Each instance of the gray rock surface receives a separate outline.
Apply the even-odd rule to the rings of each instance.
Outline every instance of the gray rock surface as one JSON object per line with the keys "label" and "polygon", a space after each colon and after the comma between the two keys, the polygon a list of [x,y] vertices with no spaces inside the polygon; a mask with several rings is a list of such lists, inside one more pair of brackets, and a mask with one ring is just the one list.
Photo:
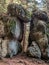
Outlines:
{"label": "gray rock surface", "polygon": [[15,17],[11,17],[9,20],[9,22],[7,24],[9,29],[13,36],[14,37],[18,40],[23,37],[20,36],[22,36],[22,32],[21,25],[20,21]]}
{"label": "gray rock surface", "polygon": [[49,44],[48,47],[46,49],[46,55],[48,59],[49,57]]}
{"label": "gray rock surface", "polygon": [[21,50],[21,46],[20,43],[16,40],[11,40],[10,42],[9,40],[8,47],[8,52],[11,58],[15,55],[19,54],[17,53]]}
{"label": "gray rock surface", "polygon": [[31,45],[28,49],[29,55],[33,57],[41,58],[41,52],[39,46],[37,45],[38,44],[33,41]]}
{"label": "gray rock surface", "polygon": [[16,20],[15,23],[16,21],[15,28],[14,28],[10,31],[13,33],[14,37],[16,37],[18,39],[20,35],[21,31],[21,26],[20,21]]}

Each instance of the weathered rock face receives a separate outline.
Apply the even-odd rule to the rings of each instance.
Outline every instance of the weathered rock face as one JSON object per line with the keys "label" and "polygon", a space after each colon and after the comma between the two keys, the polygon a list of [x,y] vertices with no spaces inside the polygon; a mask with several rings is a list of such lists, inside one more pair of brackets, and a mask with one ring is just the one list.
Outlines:
{"label": "weathered rock face", "polygon": [[0,38],[0,58],[2,58],[6,56],[8,52],[8,50],[6,49],[8,49],[7,45],[9,40],[6,38],[4,39]]}
{"label": "weathered rock face", "polygon": [[[9,32],[9,35],[11,33],[12,34],[10,38],[12,38],[12,40],[9,39],[8,46],[8,50],[7,52],[7,41],[5,40],[2,41],[2,45],[0,47],[2,46],[4,48],[0,50],[2,50],[2,56],[5,57],[8,51],[8,54],[9,52],[10,57],[13,57],[14,54],[15,56],[18,52],[20,48],[18,47],[21,47],[19,43],[19,40],[23,39],[22,38],[22,32],[21,27],[22,29],[21,24],[23,24],[19,22],[23,22],[24,24],[23,23],[24,27],[24,31],[23,29],[24,33],[23,42],[24,47],[23,45],[24,51],[25,53],[27,51],[27,47],[28,49],[28,50],[31,56],[41,58],[41,54],[42,52],[42,56],[46,56],[46,54],[49,58],[49,53],[48,48],[49,50],[48,43],[48,39],[45,33],[46,33],[46,23],[44,22],[47,22],[48,18],[46,11],[47,11],[47,6],[45,5],[47,5],[45,0],[39,0],[41,1],[37,0],[22,0],[24,1],[21,0],[17,1],[17,4],[12,3],[16,1],[11,0],[10,2],[13,4],[9,4],[8,7],[4,7],[3,8],[3,9],[7,8],[8,9],[7,14],[9,16],[5,17],[7,16],[0,17],[0,21],[2,18],[2,20],[5,24],[5,25],[2,23],[1,22],[0,29],[1,27],[0,33],[0,37],[4,37],[5,33],[4,33],[4,25],[6,27],[7,25],[7,29],[5,29],[6,30],[8,30],[7,33]],[[33,44],[28,48],[28,42],[29,33],[30,33],[30,36],[32,43]],[[34,24],[34,27],[32,26],[31,33],[30,30],[30,21],[32,25],[32,22]],[[1,4],[2,5],[3,4],[3,6],[6,4],[4,3]],[[30,16],[34,15],[33,16],[33,17]],[[32,21],[31,20],[32,18]],[[7,37],[7,34],[6,35]],[[34,41],[36,42],[33,42]]]}
{"label": "weathered rock face", "polygon": [[0,19],[0,37],[4,37],[5,36],[4,25],[2,21]]}
{"label": "weathered rock face", "polygon": [[[33,39],[33,37],[36,37],[34,39],[39,39],[43,37],[43,34],[45,34],[46,33],[46,29],[47,27],[46,27],[46,23],[44,21],[36,19],[33,20],[34,27],[32,29],[30,33],[30,37],[32,37],[31,39]],[[34,36],[32,37],[32,36]]]}
{"label": "weathered rock face", "polygon": [[37,0],[27,0],[23,1],[21,0],[21,4],[26,11],[26,16],[31,19],[31,16],[33,12],[31,11],[40,10],[44,12],[47,12],[47,4],[46,0],[39,0],[41,1]]}
{"label": "weathered rock face", "polygon": [[[46,57],[46,54],[48,58],[48,54],[45,52],[49,52],[47,51],[46,50],[48,46],[48,38],[46,34],[47,26],[46,21],[41,20],[43,19],[40,20],[41,15],[40,17],[38,13],[38,15],[34,14],[33,19],[34,17],[33,22],[34,26],[31,31],[30,34],[31,41],[36,41],[36,42],[38,45],[41,51],[42,55],[40,56],[45,57]],[[40,14],[41,14],[41,13],[40,12]],[[38,16],[39,16],[39,17],[38,18]],[[47,18],[47,17],[46,16],[46,18]]]}
{"label": "weathered rock face", "polygon": [[21,40],[22,38],[22,28],[21,30],[22,27],[20,22],[16,17],[12,17],[8,20],[7,25],[9,28],[9,29],[13,36],[14,37],[18,40]]}
{"label": "weathered rock face", "polygon": [[10,40],[8,44],[8,53],[10,56],[11,59],[15,54],[16,56],[21,49],[21,46],[19,42],[16,40]]}
{"label": "weathered rock face", "polygon": [[28,52],[30,56],[34,57],[41,58],[41,53],[40,49],[38,45],[34,40],[31,45],[28,49]]}
{"label": "weathered rock face", "polygon": [[47,11],[36,10],[37,11],[33,12],[33,16],[35,19],[35,17],[39,19],[47,22],[48,18],[48,16],[46,12]]}
{"label": "weathered rock face", "polygon": [[36,41],[38,45],[41,50],[41,52],[43,55],[45,51],[48,46],[48,40],[47,36],[43,34],[40,32],[35,32],[34,34],[33,32],[33,36],[34,38],[32,39]]}
{"label": "weathered rock face", "polygon": [[[5,16],[7,15],[2,15],[0,22],[0,28],[1,26],[0,30],[1,28],[0,33],[1,40],[0,45],[0,54],[1,58],[6,57],[6,55],[8,55],[9,53],[10,57],[14,57],[12,56],[15,55],[19,52],[21,51],[21,44],[18,42],[21,41],[22,37],[22,28],[21,30],[22,27],[20,21],[19,22],[18,18],[9,16],[10,15]],[[8,37],[9,34],[13,34],[12,35]],[[8,39],[5,39],[6,35]],[[14,40],[9,40],[11,39],[16,39]],[[5,18],[7,19],[4,19]],[[9,37],[10,37],[10,38],[9,39]]]}
{"label": "weathered rock face", "polygon": [[[14,4],[9,4],[7,8],[8,10],[8,14],[12,15],[10,16],[15,16],[16,10],[16,5],[19,6],[16,4],[12,3]],[[11,11],[12,9],[12,13]]]}
{"label": "weathered rock face", "polygon": [[23,0],[22,3],[23,4],[21,4],[25,10],[26,14],[26,17],[31,20],[32,11],[36,10],[35,9],[35,4],[34,0],[25,0],[25,4]]}
{"label": "weathered rock face", "polygon": [[48,47],[46,49],[46,57],[49,58],[49,44]]}
{"label": "weathered rock face", "polygon": [[32,16],[33,11],[38,10],[40,10],[44,12],[47,12],[47,4],[46,0],[39,0],[41,1],[37,0],[27,0],[23,1],[21,0],[21,4],[26,11],[26,16],[31,19],[31,14]]}
{"label": "weathered rock face", "polygon": [[[26,16],[26,11],[20,3],[20,5],[16,4],[12,3],[14,4],[9,4],[8,7],[8,14],[13,15],[11,16],[16,16],[23,21],[26,22],[30,21],[30,18],[26,17],[29,15]],[[12,9],[12,13],[11,11]]]}
{"label": "weathered rock face", "polygon": [[[20,0],[21,3],[19,4],[13,3],[8,5],[8,13],[10,13],[10,14],[15,16],[16,15],[22,20],[26,22],[27,20],[27,22],[30,21],[31,21],[31,17],[33,12],[31,12],[37,9],[35,7],[36,5],[34,0],[29,1],[31,0],[24,0],[26,1],[22,0],[24,1]],[[11,11],[12,9],[12,13]]]}
{"label": "weathered rock face", "polygon": [[[30,18],[27,17],[29,15],[26,15],[26,10],[23,7],[22,5],[18,5],[18,4],[11,4],[8,6],[8,12],[10,14],[18,17],[20,20],[23,20],[21,22],[23,22],[24,25],[23,27],[24,27],[24,30],[23,31],[24,31],[24,34],[23,34],[24,36],[23,36],[23,47],[24,49],[23,50],[24,52],[26,52],[28,46],[28,37],[29,37],[29,34],[30,32],[29,31],[30,31]],[[18,36],[18,34],[16,35],[16,34],[18,31],[16,30],[14,34],[15,34],[15,36]],[[17,25],[18,26],[18,24],[16,25],[16,27],[18,29]],[[13,10],[11,14],[11,10]],[[19,29],[19,32],[20,32],[20,29]],[[15,13],[17,13],[15,14]],[[21,28],[19,27],[19,28]],[[22,24],[22,23],[21,24]]]}
{"label": "weathered rock face", "polygon": [[37,42],[39,45],[41,50],[42,56],[46,56],[47,52],[46,54],[46,50],[48,46],[48,39],[46,35],[43,35],[45,36],[37,41]]}
{"label": "weathered rock face", "polygon": [[2,56],[0,57],[5,57],[7,55],[8,51],[7,49],[8,49],[7,45],[9,41],[8,39],[6,39],[2,40],[2,44],[1,42],[2,47],[2,51],[1,52]]}
{"label": "weathered rock face", "polygon": [[48,42],[49,40],[49,23],[47,23],[47,28],[46,33],[48,37]]}
{"label": "weathered rock face", "polygon": [[47,30],[46,24],[47,26],[46,22],[39,20],[37,24],[37,30],[40,31],[44,33],[46,33],[46,28]]}

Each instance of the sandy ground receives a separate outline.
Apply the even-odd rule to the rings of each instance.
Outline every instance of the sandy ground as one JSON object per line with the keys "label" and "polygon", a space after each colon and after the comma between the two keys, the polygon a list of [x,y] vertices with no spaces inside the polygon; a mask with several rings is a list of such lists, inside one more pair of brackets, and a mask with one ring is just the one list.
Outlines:
{"label": "sandy ground", "polygon": [[2,60],[4,61],[0,60],[0,65],[49,65],[49,64],[42,60],[33,58],[26,57],[26,56],[19,55],[12,58],[13,59],[7,58],[9,59],[5,58]]}

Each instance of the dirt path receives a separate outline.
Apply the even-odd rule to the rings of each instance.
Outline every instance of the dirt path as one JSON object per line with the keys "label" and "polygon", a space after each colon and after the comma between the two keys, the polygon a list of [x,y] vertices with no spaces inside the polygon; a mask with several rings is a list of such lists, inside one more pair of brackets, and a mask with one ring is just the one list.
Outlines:
{"label": "dirt path", "polygon": [[32,59],[27,57],[21,56],[16,56],[18,57],[14,57],[11,59],[7,58],[9,59],[5,58],[4,57],[4,61],[1,61],[0,59],[0,65],[49,65],[49,64],[45,63],[43,60],[32,58]]}

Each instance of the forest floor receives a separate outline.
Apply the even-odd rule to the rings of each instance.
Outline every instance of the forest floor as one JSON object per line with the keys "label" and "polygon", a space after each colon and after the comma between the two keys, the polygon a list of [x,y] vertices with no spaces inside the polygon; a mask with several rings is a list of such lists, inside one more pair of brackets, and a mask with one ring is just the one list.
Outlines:
{"label": "forest floor", "polygon": [[0,60],[0,65],[49,65],[49,63],[47,63],[44,61],[40,59],[31,58],[26,56],[20,55],[17,56],[12,58],[13,59],[7,58],[9,59],[5,58],[2,60]]}

